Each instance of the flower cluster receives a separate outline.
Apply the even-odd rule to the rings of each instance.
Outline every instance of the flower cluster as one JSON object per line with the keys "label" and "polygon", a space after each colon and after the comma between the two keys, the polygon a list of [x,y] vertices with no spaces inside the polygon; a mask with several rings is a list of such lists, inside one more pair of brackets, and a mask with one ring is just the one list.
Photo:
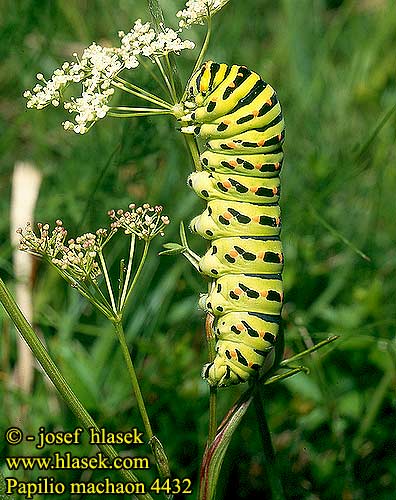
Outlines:
{"label": "flower cluster", "polygon": [[98,229],[95,234],[87,233],[80,236],[65,243],[67,232],[61,220],[57,220],[55,228],[50,233],[50,228],[49,224],[37,224],[39,231],[39,237],[35,234],[30,223],[27,223],[25,229],[20,228],[16,231],[21,235],[20,249],[35,255],[45,258],[51,262],[58,270],[66,272],[68,276],[75,280],[80,280],[84,281],[88,278],[94,282],[101,273],[99,265],[96,260],[98,255],[108,238],[108,232],[104,229]]}
{"label": "flower cluster", "polygon": [[125,212],[121,209],[117,210],[111,210],[107,213],[112,220],[111,227],[114,230],[122,228],[126,234],[134,234],[138,236],[138,238],[146,241],[150,241],[158,234],[163,235],[164,227],[169,224],[169,217],[162,215],[163,206],[157,206],[153,207],[146,203],[142,206],[136,208],[136,204],[130,204],[129,207],[130,210]]}
{"label": "flower cluster", "polygon": [[27,223],[24,229],[20,228],[16,231],[21,235],[20,245],[20,249],[41,257],[46,256],[51,259],[56,258],[59,254],[63,252],[64,244],[67,234],[67,232],[61,220],[56,220],[56,226],[51,233],[49,224],[38,223],[37,226],[39,230],[39,237],[35,234],[30,223]]}
{"label": "flower cluster", "polygon": [[86,133],[96,121],[106,116],[110,109],[109,101],[114,92],[113,86],[117,87],[117,77],[122,70],[136,68],[139,64],[138,56],[152,57],[165,55],[171,52],[180,53],[181,50],[194,48],[194,43],[188,40],[182,40],[177,32],[162,25],[162,32],[156,33],[149,23],[143,24],[139,18],[129,33],[119,32],[121,47],[103,47],[95,43],[86,48],[80,59],[75,53],[76,61],[64,63],[61,68],[56,69],[48,81],[41,73],[37,74],[38,84],[31,90],[25,91],[24,96],[27,100],[27,108],[42,109],[49,105],[59,106],[66,88],[73,84],[82,84],[81,96],[64,102],[64,107],[71,113],[76,113],[75,122],[67,121],[63,123],[64,128],[82,134]]}
{"label": "flower cluster", "polygon": [[194,48],[194,43],[189,40],[182,40],[179,36],[177,32],[170,28],[161,25],[162,32],[156,33],[148,21],[143,24],[140,18],[135,23],[133,28],[126,35],[122,30],[118,33],[121,40],[121,44],[120,53],[122,57],[142,55],[150,58],[167,54],[171,52],[180,53],[181,50]]}
{"label": "flower cluster", "polygon": [[176,16],[180,18],[179,25],[182,28],[187,27],[193,24],[203,24],[210,17],[211,17],[221,9],[227,4],[229,0],[187,0],[185,7],[187,8],[177,12]]}
{"label": "flower cluster", "polygon": [[101,274],[101,270],[97,261],[98,253],[101,252],[103,245],[103,240],[107,235],[106,229],[98,229],[96,234],[90,233],[86,233],[74,239],[70,239],[67,245],[63,247],[63,253],[59,259],[52,259],[52,263],[60,269],[68,272],[74,279],[84,281],[88,279],[92,281],[96,281],[97,277]]}

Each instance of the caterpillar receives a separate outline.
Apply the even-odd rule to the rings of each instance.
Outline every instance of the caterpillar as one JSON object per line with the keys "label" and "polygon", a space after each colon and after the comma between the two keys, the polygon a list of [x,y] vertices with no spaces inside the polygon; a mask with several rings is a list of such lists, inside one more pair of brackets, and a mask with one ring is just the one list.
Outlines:
{"label": "caterpillar", "polygon": [[212,386],[227,386],[240,383],[256,377],[273,364],[275,340],[278,334],[283,297],[282,275],[283,255],[280,237],[281,224],[279,203],[280,187],[279,175],[283,160],[284,122],[280,105],[274,89],[257,74],[244,66],[220,64],[208,60],[191,78],[186,89],[185,114],[182,120],[189,122],[180,131],[195,135],[200,145],[201,169],[189,174],[188,183],[198,196],[207,201],[207,208],[190,222],[190,229],[211,242],[208,250],[199,261],[199,271],[211,279],[208,293],[199,302],[206,312],[214,316],[213,329],[217,338],[215,359],[203,367],[202,376]]}

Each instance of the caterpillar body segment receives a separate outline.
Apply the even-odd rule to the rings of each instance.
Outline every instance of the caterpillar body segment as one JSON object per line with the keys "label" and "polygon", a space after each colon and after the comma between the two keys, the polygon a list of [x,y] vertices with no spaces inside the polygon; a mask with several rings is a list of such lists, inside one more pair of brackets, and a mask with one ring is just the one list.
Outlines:
{"label": "caterpillar body segment", "polygon": [[278,203],[280,192],[280,182],[279,177],[265,179],[265,181],[256,178],[231,174],[226,175],[215,172],[199,171],[201,172],[194,172],[189,176],[188,181],[189,186],[195,191],[197,195],[206,200],[218,199],[231,200],[236,200],[240,199],[245,202],[257,204],[264,203]]}
{"label": "caterpillar body segment", "polygon": [[283,152],[278,150],[270,154],[263,155],[257,154],[242,155],[234,152],[234,154],[225,156],[222,152],[218,152],[207,150],[201,154],[200,158],[203,169],[213,172],[224,173],[234,172],[244,176],[255,177],[273,177],[279,175],[282,167],[283,159]]}
{"label": "caterpillar body segment", "polygon": [[244,312],[244,311],[260,313],[264,311],[269,315],[279,315],[281,310],[283,295],[283,287],[281,277],[275,278],[276,275],[267,275],[275,277],[268,278],[264,275],[227,274],[216,280],[216,284],[208,295],[206,301],[206,309],[215,316],[220,316],[229,312],[239,311]]}
{"label": "caterpillar body segment", "polygon": [[223,237],[244,235],[251,236],[272,236],[279,235],[281,226],[280,209],[278,204],[268,205],[255,205],[251,203],[247,203],[214,199],[209,202],[204,212],[192,220],[190,224],[190,229],[206,239],[212,239]]}
{"label": "caterpillar body segment", "polygon": [[199,271],[212,279],[208,294],[201,296],[200,306],[214,317],[213,328],[217,339],[215,359],[203,367],[202,376],[213,386],[226,386],[243,382],[256,377],[270,368],[274,360],[274,346],[278,332],[283,301],[283,285],[282,280],[283,256],[280,238],[281,222],[278,202],[280,193],[279,175],[283,161],[284,122],[279,101],[273,88],[252,71],[243,66],[229,66],[208,61],[191,78],[187,91],[186,113],[182,120],[190,123],[181,132],[196,134],[202,147],[200,156],[202,171],[192,173],[187,181],[190,187],[207,202],[207,208],[190,222],[190,229],[210,241],[210,247],[199,262]]}
{"label": "caterpillar body segment", "polygon": [[209,249],[200,260],[199,267],[202,273],[213,278],[217,278],[230,273],[230,272],[238,274],[244,273],[251,274],[255,273],[260,274],[268,273],[273,274],[278,274],[282,272],[283,264],[283,257],[281,241],[278,237],[239,237],[226,237],[213,240]]}
{"label": "caterpillar body segment", "polygon": [[213,363],[209,363],[204,366],[202,372],[203,377],[207,379],[210,384],[222,386],[230,385],[230,381],[244,382],[253,374],[258,374],[263,367],[263,358],[269,362],[269,368],[273,361],[271,357],[279,326],[277,318],[248,312],[231,312],[217,319],[215,330],[217,337],[222,339],[216,347],[217,355]]}
{"label": "caterpillar body segment", "polygon": [[220,152],[234,154],[236,149],[243,154],[256,153],[262,154],[269,153],[276,151],[279,145],[284,139],[284,123],[283,119],[279,120],[275,119],[268,126],[261,129],[253,129],[225,139],[213,139],[208,141],[206,145],[209,149]]}

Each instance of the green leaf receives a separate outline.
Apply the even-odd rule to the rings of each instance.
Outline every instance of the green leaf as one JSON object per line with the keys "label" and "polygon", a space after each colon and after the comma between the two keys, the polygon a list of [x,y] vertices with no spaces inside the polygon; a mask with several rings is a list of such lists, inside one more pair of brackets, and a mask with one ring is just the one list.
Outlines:
{"label": "green leaf", "polygon": [[200,476],[200,487],[199,500],[212,500],[214,497],[217,483],[224,457],[232,437],[240,422],[247,410],[253,398],[251,389],[248,389],[231,409],[217,430],[217,433],[212,443],[206,447],[201,467]]}
{"label": "green leaf", "polygon": [[187,248],[177,243],[168,243],[163,245],[163,246],[166,250],[159,252],[159,255],[176,255],[181,254],[187,250]]}

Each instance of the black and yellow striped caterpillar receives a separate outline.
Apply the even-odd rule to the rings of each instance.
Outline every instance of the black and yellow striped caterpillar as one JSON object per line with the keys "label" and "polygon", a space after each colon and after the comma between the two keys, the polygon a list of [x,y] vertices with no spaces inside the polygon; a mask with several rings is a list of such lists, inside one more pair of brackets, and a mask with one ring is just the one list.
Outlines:
{"label": "black and yellow striped caterpillar", "polygon": [[208,61],[191,78],[188,85],[184,120],[192,124],[181,128],[182,132],[195,134],[202,143],[201,170],[189,175],[188,183],[197,195],[208,201],[206,210],[190,222],[190,229],[211,242],[209,249],[199,262],[199,271],[212,279],[209,292],[201,301],[203,308],[215,317],[214,328],[217,339],[215,360],[204,366],[202,376],[213,386],[226,386],[246,381],[273,363],[275,339],[278,333],[283,296],[282,276],[283,258],[280,234],[281,225],[279,204],[280,184],[279,176],[283,159],[284,122],[278,98],[273,88],[261,79],[259,75],[243,66],[220,64]]}

